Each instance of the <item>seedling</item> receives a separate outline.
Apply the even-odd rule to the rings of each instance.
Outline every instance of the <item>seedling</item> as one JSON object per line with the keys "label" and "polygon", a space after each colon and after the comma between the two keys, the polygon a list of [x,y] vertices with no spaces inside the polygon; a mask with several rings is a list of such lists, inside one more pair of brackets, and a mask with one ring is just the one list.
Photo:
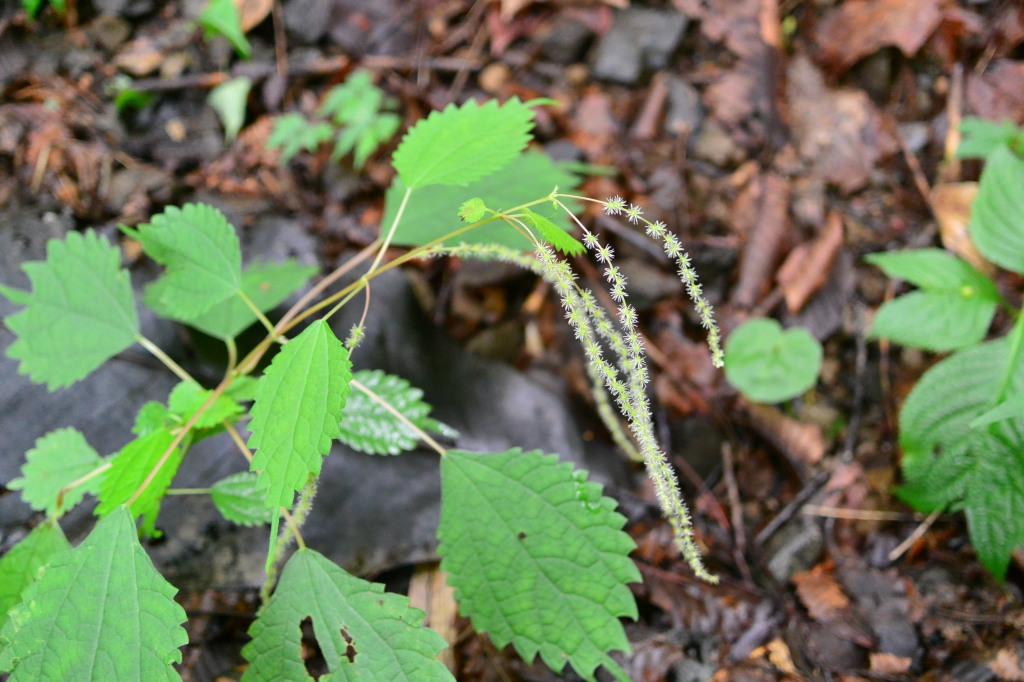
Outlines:
{"label": "seedling", "polygon": [[822,362],[822,349],[818,341],[804,329],[796,328],[784,331],[774,319],[755,319],[745,323],[728,336],[725,352],[725,371],[728,381],[750,400],[763,403],[782,402],[803,394],[816,383]]}

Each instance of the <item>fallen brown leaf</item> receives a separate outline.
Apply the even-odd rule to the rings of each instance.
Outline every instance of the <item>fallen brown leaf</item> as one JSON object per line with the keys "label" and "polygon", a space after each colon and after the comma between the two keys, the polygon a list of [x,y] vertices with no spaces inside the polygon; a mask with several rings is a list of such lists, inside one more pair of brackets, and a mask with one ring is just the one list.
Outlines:
{"label": "fallen brown leaf", "polygon": [[[756,207],[753,212],[756,220],[748,234],[741,259],[738,281],[732,296],[733,302],[742,307],[750,307],[761,297],[775,267],[782,247],[788,235],[788,210],[790,190],[789,182],[784,178],[771,172],[758,177],[745,192],[746,196],[737,201],[738,216],[750,216],[750,206]],[[741,229],[746,226],[736,225]],[[746,207],[740,211],[739,206]]]}
{"label": "fallen brown leaf", "polygon": [[788,309],[793,313],[799,312],[814,293],[822,287],[829,277],[835,258],[843,244],[843,228],[841,216],[836,212],[831,212],[828,217],[825,228],[819,236],[813,240],[799,245],[792,250],[777,273],[777,280],[782,290]]}
{"label": "fallen brown leaf", "polygon": [[937,184],[931,191],[930,204],[939,226],[941,239],[944,247],[964,260],[983,273],[990,275],[995,272],[994,266],[984,259],[971,240],[969,234],[970,209],[978,190],[978,183],[974,182]]}
{"label": "fallen brown leaf", "polygon": [[750,418],[751,426],[782,453],[799,472],[803,473],[807,466],[820,462],[826,451],[826,442],[821,429],[817,425],[804,423],[788,417],[775,407],[744,401],[740,403]]}
{"label": "fallen brown leaf", "polygon": [[117,54],[114,61],[117,66],[133,76],[140,77],[145,76],[155,71],[162,63],[164,56],[153,40],[147,37],[140,37],[126,44]]}
{"label": "fallen brown leaf", "polygon": [[989,662],[989,667],[996,676],[1001,680],[1012,682],[1024,682],[1024,669],[1022,669],[1020,660],[1016,652],[1007,648],[1002,648],[997,654],[993,661]]}
{"label": "fallen brown leaf", "polygon": [[436,567],[421,567],[416,570],[410,582],[408,596],[412,607],[420,609],[426,613],[425,625],[442,636],[449,646],[440,653],[440,661],[452,671],[456,670],[452,647],[458,638],[458,632],[456,623],[458,616],[458,608],[454,598],[454,592],[446,581],[446,575]]}
{"label": "fallen brown leaf", "polygon": [[903,657],[888,653],[878,652],[874,652],[869,655],[871,672],[883,675],[902,675],[908,673],[912,664],[912,659],[908,657]]}
{"label": "fallen brown leaf", "polygon": [[942,18],[941,0],[864,0],[856,2],[845,2],[829,13],[819,25],[815,40],[822,60],[830,66],[838,70],[844,70],[861,59],[887,46],[896,46],[908,57],[917,53],[938,26]]}
{"label": "fallen brown leaf", "polygon": [[240,22],[243,33],[247,33],[261,23],[272,11],[275,0],[233,0],[240,14]]}
{"label": "fallen brown leaf", "polygon": [[831,566],[824,563],[816,566],[810,570],[797,573],[792,578],[798,595],[808,612],[815,620],[825,623],[837,620],[850,605],[850,601],[833,575]]}
{"label": "fallen brown leaf", "polygon": [[983,74],[969,77],[967,83],[967,100],[971,110],[976,115],[993,121],[1012,120],[1018,123],[1024,123],[1024,61],[1014,61],[1003,59],[995,61]]}

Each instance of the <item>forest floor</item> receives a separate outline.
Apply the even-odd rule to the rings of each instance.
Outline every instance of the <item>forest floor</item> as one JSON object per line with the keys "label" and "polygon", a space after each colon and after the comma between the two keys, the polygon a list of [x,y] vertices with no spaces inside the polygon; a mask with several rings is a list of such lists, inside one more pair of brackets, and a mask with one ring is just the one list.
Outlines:
{"label": "forest floor", "polygon": [[[871,252],[936,245],[973,260],[965,225],[979,165],[949,160],[963,116],[1024,122],[1024,6],[1009,0],[675,0],[671,3],[448,0],[299,0],[242,2],[254,56],[241,63],[223,40],[205,41],[193,23],[203,1],[79,0],[65,21],[48,13],[32,24],[12,1],[0,13],[0,233],[25,220],[54,231],[94,226],[113,236],[117,223],[135,224],[169,204],[201,199],[222,207],[244,232],[269,214],[287,219],[296,247],[326,270],[376,237],[391,172],[385,147],[359,172],[328,159],[329,149],[284,163],[265,147],[274,116],[287,111],[313,112],[326,90],[356,68],[369,68],[409,125],[429,111],[469,97],[551,97],[558,105],[540,110],[537,136],[550,156],[589,165],[581,192],[599,198],[620,194],[670,226],[687,244],[726,334],[750,317],[765,316],[808,329],[826,349],[820,382],[807,394],[776,408],[747,402],[713,369],[695,317],[670,266],[650,244],[597,213],[584,216],[615,245],[637,301],[651,357],[657,423],[695,513],[699,541],[722,582],[713,587],[696,580],[676,552],[639,471],[606,486],[623,504],[644,582],[634,586],[641,618],[626,627],[634,649],[624,663],[636,681],[836,679],[1024,680],[1024,559],[1016,556],[1005,584],[996,582],[977,564],[961,514],[924,519],[893,497],[899,481],[898,412],[903,399],[937,356],[872,341],[866,334],[874,310],[900,290],[862,258]],[[426,317],[465,350],[553,385],[577,410],[592,411],[582,355],[566,329],[556,297],[521,273],[437,261],[418,264],[407,276]],[[189,680],[236,679],[255,592],[230,593],[199,585],[182,592],[193,631],[182,674]],[[509,650],[499,651],[446,609],[443,589],[428,609],[455,633],[454,664],[459,680],[554,680],[542,665],[526,666]],[[206,94],[231,74],[255,80],[242,133],[227,145]],[[396,588],[429,589],[436,577],[429,552],[378,561],[368,573]],[[115,78],[127,73],[150,99],[145,107],[118,113],[110,93]],[[1003,274],[999,287],[1016,301],[1021,281]],[[579,262],[584,280],[597,280],[597,270]],[[581,436],[605,443],[608,435],[597,428]],[[993,330],[1006,331],[1011,320],[1000,312]]]}

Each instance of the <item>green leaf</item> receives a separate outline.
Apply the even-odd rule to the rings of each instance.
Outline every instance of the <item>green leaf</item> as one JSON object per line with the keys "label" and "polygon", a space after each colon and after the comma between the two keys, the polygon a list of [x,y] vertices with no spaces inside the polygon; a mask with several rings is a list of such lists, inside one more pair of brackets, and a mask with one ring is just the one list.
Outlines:
{"label": "green leaf", "polygon": [[549,244],[562,253],[569,256],[578,256],[585,252],[585,246],[568,233],[544,217],[530,210],[524,210],[524,222],[535,229],[541,240]]}
{"label": "green leaf", "polygon": [[533,124],[533,110],[515,97],[500,105],[493,99],[481,105],[471,100],[459,107],[452,104],[442,111],[435,111],[417,123],[405,136],[393,156],[393,165],[406,188],[415,189],[434,184],[466,186],[497,171],[515,159],[530,141]]}
{"label": "green leaf", "polygon": [[441,460],[442,502],[438,550],[462,613],[470,618],[476,631],[488,634],[499,649],[510,642],[527,663],[538,654],[552,670],[559,673],[567,662],[586,680],[594,680],[594,670],[602,664],[620,680],[629,679],[609,655],[610,650],[629,652],[629,645],[619,617],[637,618],[637,608],[627,583],[640,581],[639,572],[628,556],[636,545],[622,529],[626,519],[615,511],[615,501],[602,495],[600,485],[586,481],[586,474],[552,456],[516,450],[490,455],[453,451]]}
{"label": "green leaf", "polygon": [[181,626],[187,615],[174,600],[176,589],[161,577],[138,541],[135,526],[129,513],[122,509],[100,521],[78,548],[54,556],[34,583],[29,586],[0,635],[0,643],[9,643],[4,655],[12,667],[10,682],[49,680],[65,682],[152,682],[181,680],[172,664],[182,662],[180,647],[187,643],[187,634]]}
{"label": "green leaf", "polygon": [[226,142],[231,142],[236,138],[244,123],[248,96],[253,82],[247,77],[237,77],[223,83],[212,90],[207,98],[207,102],[217,113],[224,128]]}
{"label": "green leaf", "polygon": [[212,486],[210,494],[212,501],[225,519],[238,525],[249,526],[266,524],[271,522],[274,512],[266,506],[267,489],[265,480],[251,472],[241,472],[227,477],[219,481]]}
{"label": "green leaf", "polygon": [[219,35],[227,39],[239,56],[247,60],[251,53],[251,48],[243,32],[239,12],[233,0],[211,0],[206,8],[197,19],[208,39],[214,36]]}
{"label": "green leaf", "polygon": [[272,509],[291,506],[295,491],[301,490],[311,476],[319,475],[323,459],[330,451],[331,441],[340,435],[339,422],[350,390],[351,366],[347,351],[324,320],[318,320],[288,342],[275,357],[260,380],[251,414],[249,446],[256,452],[250,468],[265,478],[268,487],[267,504]]}
{"label": "green leaf", "polygon": [[145,436],[157,430],[168,427],[174,421],[170,412],[166,406],[161,403],[153,401],[149,401],[142,406],[136,416],[134,424],[132,428],[132,433],[137,436]]}
{"label": "green leaf", "polygon": [[[101,484],[99,492],[99,503],[94,513],[101,518],[109,515],[128,502],[149,475],[173,441],[174,437],[168,429],[160,429],[129,443],[113,457],[112,463]],[[131,505],[131,511],[135,517],[143,516],[143,523],[139,531],[146,537],[157,536],[155,525],[162,500],[176,473],[184,455],[184,448],[177,447],[145,490]]]}
{"label": "green leaf", "polygon": [[[242,290],[262,313],[266,313],[274,309],[299,289],[303,288],[317,271],[317,267],[303,266],[292,259],[278,264],[260,264],[249,266],[242,275]],[[145,299],[147,306],[163,317],[177,319],[209,335],[226,341],[234,338],[256,322],[255,314],[239,296],[234,296],[212,306],[206,313],[190,318],[176,317],[173,311],[163,305],[152,290],[148,290]]]}
{"label": "green leaf", "polygon": [[0,296],[2,296],[15,305],[24,307],[29,304],[31,297],[29,292],[22,290],[0,285]]}
{"label": "green leaf", "polygon": [[38,12],[42,5],[43,0],[21,0],[21,4],[29,18],[34,18],[37,16]]}
{"label": "green leaf", "polygon": [[[21,476],[6,484],[9,489],[22,491],[22,499],[35,510],[44,511],[52,517],[57,514],[57,499],[62,489],[69,484],[85,476],[99,467],[103,461],[80,432],[72,428],[63,428],[51,432],[36,440],[34,448],[27,453],[26,462],[21,469]],[[98,491],[102,477],[98,475],[86,483],[68,490],[64,497],[61,508],[64,513],[78,505],[87,493],[95,495]]]}
{"label": "green leaf", "polygon": [[822,347],[805,329],[797,328],[784,331],[774,319],[754,319],[745,323],[730,334],[725,347],[725,373],[729,382],[751,400],[764,403],[782,402],[804,393],[816,383],[822,360]]}
{"label": "green leaf", "polygon": [[[341,421],[339,440],[355,450],[368,454],[395,455],[415,448],[419,440],[416,434],[382,406],[360,390],[354,390],[346,402]],[[404,379],[376,370],[362,370],[355,373],[353,378],[376,394],[423,431],[453,438],[458,435],[453,429],[429,417],[431,406],[421,400],[423,391],[412,386]]]}
{"label": "green leaf", "polygon": [[1013,418],[1019,418],[1024,417],[1024,393],[1020,393],[1010,397],[972,421],[970,425],[971,429],[979,429],[998,422]]}
{"label": "green leaf", "polygon": [[1001,299],[994,284],[965,262],[940,249],[922,249],[869,255],[865,260],[879,267],[891,277],[903,279],[919,286],[923,290],[905,295],[883,305],[876,315],[870,331],[872,337],[889,339],[903,345],[941,352],[974,345],[983,339]]}
{"label": "green leaf", "polygon": [[120,267],[120,253],[116,247],[89,230],[84,233],[70,232],[64,241],[52,240],[47,243],[47,261],[26,263],[22,266],[33,285],[23,310],[6,318],[5,324],[17,337],[7,350],[8,356],[20,361],[19,372],[53,390],[73,384],[134,343],[139,332],[139,323],[128,273]]}
{"label": "green leaf", "polygon": [[[174,416],[182,426],[193,417],[212,395],[214,391],[205,389],[193,382],[181,382],[172,391],[168,399],[168,406],[170,414]],[[218,427],[225,421],[233,421],[245,411],[234,399],[226,395],[220,395],[195,423],[194,427],[198,429],[208,429]]]}
{"label": "green leaf", "polygon": [[[464,188],[437,186],[426,192],[414,192],[410,197],[405,214],[396,231],[393,243],[397,245],[416,246],[425,244],[443,236],[460,227],[454,218],[464,202],[475,197],[480,199],[489,207],[496,210],[504,210],[547,196],[556,186],[566,191],[577,187],[578,181],[575,176],[564,171],[544,154],[527,152],[497,172]],[[498,244],[521,250],[533,250],[533,244],[511,227],[499,221],[461,235],[448,243],[479,243]],[[390,225],[405,192],[405,185],[397,177],[387,192],[383,225]],[[536,213],[547,218],[564,230],[569,230],[568,219],[564,212],[545,203],[532,208]]]}
{"label": "green leaf", "polygon": [[70,546],[59,526],[54,522],[46,522],[34,529],[5,555],[0,560],[0,631],[1,633],[13,608],[21,602],[21,596],[24,591],[36,578],[42,568],[55,556],[69,550]]}
{"label": "green leaf", "polygon": [[150,223],[141,225],[134,231],[125,228],[125,232],[140,242],[146,254],[166,267],[164,275],[146,289],[146,302],[158,313],[166,313],[176,319],[191,320],[210,310],[213,306],[237,295],[242,286],[241,257],[239,241],[234,229],[219,210],[204,204],[187,204],[181,208],[168,207],[163,213],[153,216]]}
{"label": "green leaf", "polygon": [[1004,146],[1024,143],[1024,129],[1019,128],[1012,122],[1007,120],[997,123],[974,117],[968,117],[963,120],[960,126],[960,131],[963,137],[961,142],[956,151],[956,158],[985,158],[991,154],[997,149]]}
{"label": "green leaf", "polygon": [[300,151],[313,152],[323,143],[330,139],[334,132],[331,126],[326,123],[311,124],[305,117],[297,113],[292,113],[279,117],[275,122],[274,127],[267,141],[267,148],[271,150],[281,149],[281,162],[286,164]]}
{"label": "green leaf", "polygon": [[488,208],[482,199],[477,196],[467,200],[460,205],[458,212],[458,216],[464,223],[472,223],[481,220],[486,215]]}
{"label": "green leaf", "polygon": [[[899,492],[901,498],[920,511],[929,512],[951,507],[965,510],[971,537],[981,563],[997,578],[1004,577],[1012,551],[1024,543],[1024,419],[1019,415],[978,428],[971,428],[973,423],[992,408],[1000,389],[1009,361],[1008,342],[1002,339],[955,353],[926,372],[906,400],[900,414],[900,444],[903,451],[903,473],[906,484]],[[1024,367],[1018,366],[1009,386],[1014,394],[1024,392]]]}
{"label": "green leaf", "polygon": [[399,128],[401,120],[398,116],[380,111],[386,102],[384,93],[373,84],[369,72],[357,71],[350,76],[343,85],[332,88],[328,93],[319,111],[319,115],[331,118],[339,128],[331,160],[339,160],[354,149],[354,167],[361,168],[372,153],[383,143],[389,140]]}
{"label": "green leaf", "polygon": [[1008,147],[1004,146],[994,151],[988,158],[981,177],[978,194],[972,206],[969,230],[971,238],[983,256],[995,264],[1019,274],[1024,274],[1024,160],[1015,155]]}
{"label": "green leaf", "polygon": [[368,682],[447,682],[455,679],[435,657],[446,645],[438,634],[422,626],[424,613],[409,606],[407,597],[386,592],[383,585],[365,581],[352,576],[315,551],[302,548],[289,559],[273,595],[250,628],[251,641],[242,651],[249,664],[242,678],[244,682],[312,681],[303,659],[301,622],[311,618],[314,634],[330,674],[319,678],[323,680],[358,680]]}

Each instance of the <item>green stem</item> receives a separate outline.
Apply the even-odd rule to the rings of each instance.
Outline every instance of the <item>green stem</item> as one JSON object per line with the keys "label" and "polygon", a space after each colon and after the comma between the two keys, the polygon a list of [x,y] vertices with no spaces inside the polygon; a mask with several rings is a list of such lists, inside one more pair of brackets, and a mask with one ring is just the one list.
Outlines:
{"label": "green stem", "polygon": [[393,238],[407,205],[412,192],[412,188],[407,188],[404,194],[398,209],[386,235],[367,274],[371,274],[377,269]]}
{"label": "green stem", "polygon": [[154,343],[144,336],[140,334],[136,338],[138,343],[160,361],[174,374],[183,381],[197,383],[192,376],[172,359],[161,349]]}
{"label": "green stem", "polygon": [[272,338],[274,338],[276,334],[274,325],[271,322],[265,315],[244,291],[240,290],[236,293],[239,297],[256,317],[264,328],[268,331]]}
{"label": "green stem", "polygon": [[1021,361],[1022,351],[1024,351],[1024,315],[1019,315],[1010,334],[1010,346],[1006,372],[996,397],[996,404],[1002,403],[1011,387]]}
{"label": "green stem", "polygon": [[187,495],[207,495],[211,493],[211,488],[169,488],[165,494],[170,495],[186,496]]}

